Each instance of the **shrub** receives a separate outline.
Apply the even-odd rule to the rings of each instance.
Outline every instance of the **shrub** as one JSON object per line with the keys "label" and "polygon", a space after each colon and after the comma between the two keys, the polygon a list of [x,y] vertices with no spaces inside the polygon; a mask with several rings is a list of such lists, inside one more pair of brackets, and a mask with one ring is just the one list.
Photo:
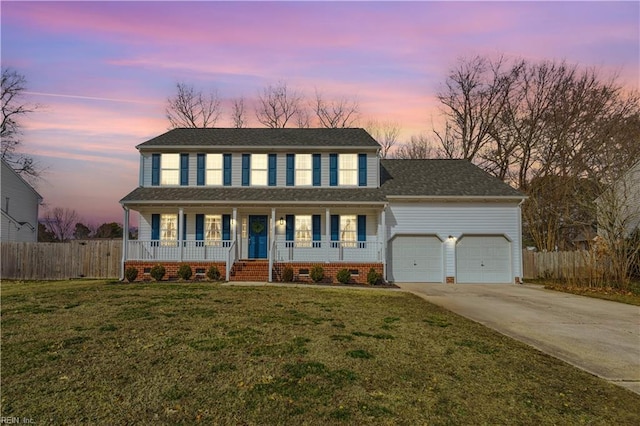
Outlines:
{"label": "shrub", "polygon": [[378,273],[374,268],[371,268],[368,273],[367,276],[367,281],[369,285],[376,285],[381,284],[382,280],[382,274]]}
{"label": "shrub", "polygon": [[324,270],[322,266],[318,265],[314,265],[311,269],[310,273],[310,277],[315,283],[322,281],[324,277]]}
{"label": "shrub", "polygon": [[134,267],[127,267],[125,271],[125,279],[130,283],[135,281],[137,277],[138,273],[138,269]]}
{"label": "shrub", "polygon": [[213,265],[208,268],[206,275],[209,280],[217,281],[221,279],[221,274],[217,266]]}
{"label": "shrub", "polygon": [[285,266],[282,272],[282,281],[285,282],[292,282],[294,277],[294,275],[293,268],[289,266]]}
{"label": "shrub", "polygon": [[186,264],[181,264],[178,269],[177,274],[180,279],[185,280],[189,280],[193,274],[190,265]]}
{"label": "shrub", "polygon": [[164,266],[160,264],[157,264],[151,268],[150,273],[151,276],[154,280],[159,281],[163,278],[166,272],[166,270]]}
{"label": "shrub", "polygon": [[344,268],[344,269],[339,270],[336,276],[337,279],[340,283],[345,284],[349,283],[351,279],[351,274],[348,269]]}

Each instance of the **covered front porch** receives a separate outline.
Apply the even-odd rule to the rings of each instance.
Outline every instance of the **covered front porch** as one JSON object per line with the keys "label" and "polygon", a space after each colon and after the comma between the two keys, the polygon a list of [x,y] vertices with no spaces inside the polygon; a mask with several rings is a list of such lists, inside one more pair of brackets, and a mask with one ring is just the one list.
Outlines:
{"label": "covered front porch", "polygon": [[162,206],[124,206],[125,229],[129,225],[131,208],[139,213],[139,240],[129,240],[125,234],[123,256],[123,272],[126,264],[179,263],[212,264],[223,266],[226,280],[230,280],[235,270],[242,267],[240,262],[251,260],[266,264],[266,280],[271,282],[277,279],[277,268],[284,264],[299,265],[317,264],[338,265],[349,268],[355,265],[377,265],[385,274],[385,205],[365,205],[357,207],[333,206],[329,207],[309,206],[243,206],[228,208],[221,206]]}

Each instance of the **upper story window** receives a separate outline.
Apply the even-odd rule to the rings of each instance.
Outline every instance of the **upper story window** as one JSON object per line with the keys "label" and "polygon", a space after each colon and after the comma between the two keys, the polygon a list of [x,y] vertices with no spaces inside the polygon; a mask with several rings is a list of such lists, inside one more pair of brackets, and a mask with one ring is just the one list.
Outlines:
{"label": "upper story window", "polygon": [[206,154],[206,185],[220,186],[223,182],[222,177],[223,179],[223,159],[222,154]]}
{"label": "upper story window", "polygon": [[251,162],[251,186],[266,186],[268,177],[268,154],[252,154],[250,162]]}
{"label": "upper story window", "polygon": [[339,162],[339,174],[338,178],[340,186],[353,186],[358,185],[358,154],[340,154],[338,158]]}
{"label": "upper story window", "polygon": [[175,153],[162,153],[160,160],[160,185],[178,185],[180,182],[180,154]]}
{"label": "upper story window", "polygon": [[312,183],[312,154],[296,154],[295,159],[295,184],[298,186],[310,186]]}

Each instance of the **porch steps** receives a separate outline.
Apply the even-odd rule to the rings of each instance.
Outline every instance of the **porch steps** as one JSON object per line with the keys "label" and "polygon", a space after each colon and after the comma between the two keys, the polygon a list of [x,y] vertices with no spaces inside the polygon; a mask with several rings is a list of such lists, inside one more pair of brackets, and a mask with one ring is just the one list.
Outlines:
{"label": "porch steps", "polygon": [[242,260],[235,262],[230,272],[230,281],[264,282],[268,281],[269,262],[264,260]]}

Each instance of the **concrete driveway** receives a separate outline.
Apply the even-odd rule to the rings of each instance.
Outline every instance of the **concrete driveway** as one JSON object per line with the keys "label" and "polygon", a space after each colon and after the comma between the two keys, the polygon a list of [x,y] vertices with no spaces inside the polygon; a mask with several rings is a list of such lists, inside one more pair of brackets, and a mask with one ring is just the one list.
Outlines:
{"label": "concrete driveway", "polygon": [[397,283],[403,290],[411,292],[435,304],[494,329],[503,334],[521,341],[559,359],[640,394],[640,307],[547,290],[535,285],[439,284]]}

